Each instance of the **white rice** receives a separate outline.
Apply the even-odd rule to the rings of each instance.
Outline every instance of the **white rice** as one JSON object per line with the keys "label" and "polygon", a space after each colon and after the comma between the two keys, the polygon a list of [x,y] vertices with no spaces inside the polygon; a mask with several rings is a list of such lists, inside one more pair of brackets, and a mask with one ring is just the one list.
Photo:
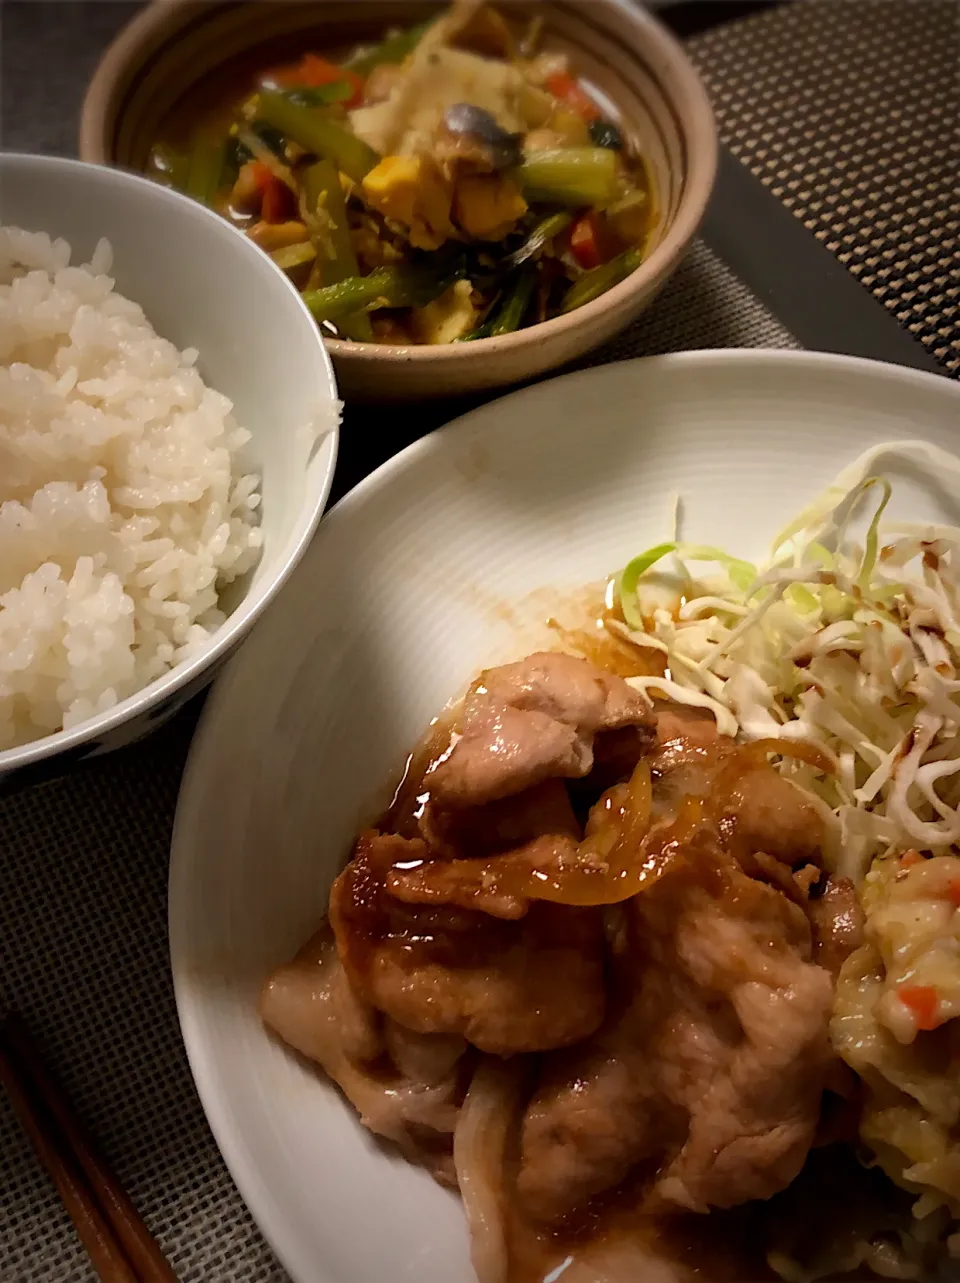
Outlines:
{"label": "white rice", "polygon": [[181,351],[155,333],[140,307],[113,290],[111,248],[102,241],[88,265],[70,267],[70,245],[45,235],[0,226],[0,749],[79,723],[133,693],[203,645],[226,617],[218,607],[218,590],[257,563],[263,538],[256,523],[259,477],[240,473],[238,453],[250,435],[233,420],[230,400],[204,384],[195,366],[196,351]]}

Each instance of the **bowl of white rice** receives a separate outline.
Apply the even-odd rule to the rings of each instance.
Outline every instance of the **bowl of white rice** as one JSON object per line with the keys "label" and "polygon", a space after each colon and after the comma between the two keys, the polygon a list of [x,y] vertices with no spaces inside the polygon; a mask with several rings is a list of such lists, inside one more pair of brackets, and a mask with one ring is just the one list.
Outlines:
{"label": "bowl of white rice", "polygon": [[0,154],[0,778],[32,769],[42,771],[131,742],[164,719],[209,681],[281,587],[306,548],[324,508],[335,466],[340,410],[333,374],[320,334],[294,288],[264,254],[211,211],[132,174],[67,160]]}

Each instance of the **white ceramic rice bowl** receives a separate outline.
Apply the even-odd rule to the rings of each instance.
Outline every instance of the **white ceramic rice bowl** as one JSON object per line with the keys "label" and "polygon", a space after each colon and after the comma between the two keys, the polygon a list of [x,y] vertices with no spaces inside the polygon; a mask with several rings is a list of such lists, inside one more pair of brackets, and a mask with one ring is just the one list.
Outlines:
{"label": "white ceramic rice bowl", "polygon": [[12,225],[66,239],[73,246],[73,264],[87,262],[101,237],[111,242],[116,290],[141,305],[155,330],[181,349],[198,348],[198,369],[205,382],[232,399],[236,421],[252,434],[242,453],[243,470],[261,474],[263,551],[254,571],[226,595],[227,619],[198,653],[107,710],[72,728],[0,752],[0,777],[55,767],[129,743],[162,721],[211,680],[215,672],[273,598],[306,548],[322,513],[332,480],[338,443],[337,393],[332,368],[317,327],[290,283],[259,250],[216,215],[191,201],[132,174],[64,159],[0,154],[0,225]]}

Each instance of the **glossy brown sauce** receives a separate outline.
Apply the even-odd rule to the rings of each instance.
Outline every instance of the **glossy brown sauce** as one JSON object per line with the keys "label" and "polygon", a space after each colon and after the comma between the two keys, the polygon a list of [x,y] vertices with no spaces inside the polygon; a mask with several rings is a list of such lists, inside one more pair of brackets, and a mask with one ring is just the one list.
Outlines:
{"label": "glossy brown sauce", "polygon": [[824,1262],[848,1260],[851,1243],[880,1234],[895,1239],[898,1230],[911,1227],[911,1195],[895,1187],[878,1168],[864,1168],[851,1144],[834,1143],[812,1150],[800,1175],[785,1190],[764,1202],[753,1202],[728,1210],[715,1209],[705,1216],[686,1212],[654,1218],[637,1214],[644,1177],[628,1181],[611,1197],[593,1203],[574,1226],[554,1234],[539,1231],[520,1216],[515,1201],[510,1201],[508,1225],[511,1262],[510,1283],[771,1283],[779,1278],[766,1259],[772,1251],[795,1260],[800,1271],[815,1262],[810,1275],[844,1283],[876,1283],[877,1275],[864,1265],[846,1272],[824,1271]]}
{"label": "glossy brown sauce", "polygon": [[419,837],[418,819],[430,793],[426,779],[431,768],[448,754],[459,734],[461,704],[435,718],[424,737],[408,755],[388,808],[373,826],[383,832],[392,832],[408,838]]}
{"label": "glossy brown sauce", "polygon": [[564,649],[572,651],[600,667],[624,678],[642,676],[664,676],[666,668],[666,658],[664,654],[653,649],[636,647],[602,626],[606,616],[600,618],[595,629],[568,630],[555,621],[550,621],[550,625],[560,637]]}
{"label": "glossy brown sauce", "polygon": [[[560,640],[556,649],[576,654],[600,667],[623,677],[664,675],[666,658],[655,650],[638,648],[605,627],[606,619],[622,620],[618,609],[609,607],[604,602],[604,585],[592,585],[583,590],[583,602],[578,604],[578,612],[593,620],[591,625],[575,628],[567,627],[554,618],[547,619],[546,625]],[[408,755],[394,790],[390,804],[374,825],[378,830],[412,838],[420,835],[417,822],[429,795],[428,773],[452,748],[460,731],[461,703],[457,703],[433,720],[424,736]]]}
{"label": "glossy brown sauce", "polygon": [[625,623],[611,580],[601,584],[590,585],[582,591],[582,598],[578,603],[578,613],[591,623],[574,627],[567,626],[555,618],[547,619],[547,625],[560,639],[563,649],[575,652],[598,666],[625,678],[637,676],[663,676],[666,671],[666,656],[653,648],[638,647],[619,635],[609,625],[621,625]]}
{"label": "glossy brown sauce", "polygon": [[577,1228],[551,1235],[534,1229],[514,1210],[510,1220],[511,1283],[633,1283],[769,1283],[776,1278],[763,1256],[762,1209],[753,1206],[728,1212],[716,1211],[705,1217],[688,1214],[661,1218],[639,1215],[631,1204],[631,1190],[621,1190],[610,1205],[592,1207]]}

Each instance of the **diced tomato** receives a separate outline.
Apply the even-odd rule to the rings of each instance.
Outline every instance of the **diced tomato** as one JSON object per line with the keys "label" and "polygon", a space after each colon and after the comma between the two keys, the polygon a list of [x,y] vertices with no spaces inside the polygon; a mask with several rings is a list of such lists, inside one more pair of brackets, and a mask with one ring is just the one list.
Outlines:
{"label": "diced tomato", "polygon": [[305,76],[309,78],[309,82],[315,86],[336,82],[353,74],[315,53],[307,52],[301,60],[301,67]]}
{"label": "diced tomato", "polygon": [[898,988],[897,993],[900,1000],[911,1012],[918,1030],[929,1031],[938,1027],[938,998],[936,989],[932,986],[924,985],[907,985]]}
{"label": "diced tomato", "polygon": [[361,105],[364,99],[365,85],[364,80],[357,74],[351,71],[347,70],[346,77],[353,89],[351,97],[342,104],[346,109],[351,110]]}
{"label": "diced tomato", "polygon": [[579,218],[573,225],[570,232],[570,247],[580,266],[586,270],[599,266],[604,260],[604,254],[601,245],[601,234],[596,213],[592,209]]}
{"label": "diced tomato", "polygon": [[275,177],[267,165],[257,159],[246,163],[246,168],[248,168],[258,189],[263,193],[275,179]]}
{"label": "diced tomato", "polygon": [[356,73],[348,69],[339,67],[316,54],[309,53],[303,56],[301,65],[303,76],[301,83],[308,86],[317,87],[344,81],[351,85],[353,92],[351,98],[345,101],[344,105],[349,108],[355,106],[362,100],[364,84],[363,79]]}
{"label": "diced tomato", "polygon": [[267,76],[282,88],[293,88],[299,86],[310,88],[317,88],[343,81],[350,85],[353,94],[342,104],[349,109],[356,106],[363,100],[364,81],[356,72],[340,67],[317,54],[306,53],[299,63],[275,68]]}
{"label": "diced tomato", "polygon": [[263,221],[269,223],[277,223],[286,221],[290,216],[293,209],[293,201],[292,194],[289,189],[282,181],[271,174],[267,185],[263,187],[261,214]]}
{"label": "diced tomato", "polygon": [[559,99],[565,99],[570,91],[576,87],[576,82],[568,72],[559,70],[550,74],[546,79],[546,87],[553,96]]}
{"label": "diced tomato", "polygon": [[900,857],[899,866],[901,870],[906,870],[923,861],[924,858],[915,848],[907,851]]}
{"label": "diced tomato", "polygon": [[586,270],[596,267],[607,262],[614,257],[622,247],[612,230],[604,214],[590,209],[574,222],[568,235],[569,246],[579,265]]}
{"label": "diced tomato", "polygon": [[253,159],[243,165],[233,192],[244,208],[253,211],[258,203],[263,220],[271,223],[284,221],[291,216],[294,205],[292,194],[282,181],[277,178],[268,166],[259,160]]}
{"label": "diced tomato", "polygon": [[568,72],[558,71],[548,76],[545,83],[548,90],[554,97],[570,106],[587,122],[600,118],[601,113],[598,107]]}

